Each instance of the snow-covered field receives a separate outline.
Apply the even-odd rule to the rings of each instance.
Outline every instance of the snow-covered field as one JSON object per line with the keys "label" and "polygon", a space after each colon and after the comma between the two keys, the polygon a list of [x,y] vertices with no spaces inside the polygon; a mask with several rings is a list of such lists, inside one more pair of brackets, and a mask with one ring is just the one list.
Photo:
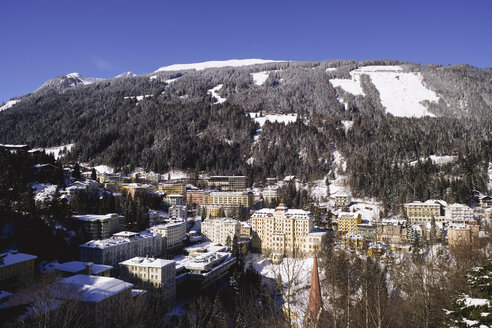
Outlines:
{"label": "snow-covered field", "polygon": [[262,131],[262,129],[266,121],[282,123],[287,124],[295,122],[297,119],[297,114],[268,114],[261,116],[261,113],[255,112],[252,112],[248,113],[250,117],[251,118],[255,120],[255,122],[259,123],[260,127],[256,132],[254,136],[254,141],[258,140]]}
{"label": "snow-covered field", "polygon": [[260,86],[263,85],[268,78],[270,73],[270,71],[261,71],[263,72],[251,73],[253,80],[253,84]]}
{"label": "snow-covered field", "polygon": [[214,103],[217,104],[222,103],[226,101],[226,98],[222,98],[217,92],[218,91],[223,87],[223,84],[220,84],[213,88],[208,90],[207,93],[209,94],[216,99]]}
{"label": "snow-covered field", "polygon": [[195,69],[196,70],[203,70],[209,68],[232,67],[236,67],[245,66],[275,62],[283,62],[281,61],[268,60],[258,59],[231,59],[233,60],[217,61],[208,61],[199,63],[181,64],[176,64],[159,68],[156,72],[163,71],[175,71]]}
{"label": "snow-covered field", "polygon": [[4,105],[0,106],[0,111],[2,111],[10,108],[19,102],[21,101],[19,100],[11,100],[7,101]]}
{"label": "snow-covered field", "polygon": [[335,172],[335,179],[330,181],[330,196],[334,196],[338,194],[347,194],[350,192],[347,181],[347,176],[344,174],[340,174],[340,168],[342,172],[346,172],[346,160],[338,150],[335,150],[333,153],[334,158],[332,163],[334,168],[332,168]]}
{"label": "snow-covered field", "polygon": [[61,152],[65,150],[68,152],[71,150],[74,145],[72,142],[72,144],[68,144],[54,147],[46,148],[37,148],[29,150],[30,153],[45,150],[46,154],[51,154],[56,158],[54,159],[58,159],[66,155]]}
{"label": "snow-covered field", "polygon": [[99,173],[113,174],[114,172],[114,168],[112,168],[106,165],[99,165],[94,167],[95,171]]}
{"label": "snow-covered field", "polygon": [[168,179],[169,176],[171,180],[176,179],[188,178],[188,174],[186,172],[177,170],[172,170],[161,175],[163,179]]}
{"label": "snow-covered field", "polygon": [[[433,155],[429,156],[433,164],[438,165],[443,165],[451,163],[456,161],[457,160],[457,156],[438,156]],[[418,161],[414,161],[410,162],[411,165],[415,165],[417,162]],[[419,160],[424,161],[426,160],[426,158],[422,158]]]}
{"label": "snow-covered field", "polygon": [[[68,78],[72,78],[77,79],[84,85],[92,84],[93,83],[97,81],[102,80],[101,78],[93,78],[91,77],[87,78],[80,75],[80,74],[76,72],[65,75]],[[75,86],[75,84],[72,84],[72,86]]]}
{"label": "snow-covered field", "polygon": [[488,184],[488,190],[491,191],[492,191],[492,161],[490,164],[489,162],[488,175],[489,179]]}
{"label": "snow-covered field", "polygon": [[[303,320],[305,314],[309,296],[309,291],[311,280],[311,275],[313,264],[313,257],[301,259],[284,258],[282,264],[272,264],[269,259],[265,258],[261,255],[257,254],[248,254],[245,261],[245,268],[251,263],[254,269],[262,276],[263,280],[266,284],[272,284],[280,275],[285,294],[290,283],[291,290],[291,298],[290,306],[293,313],[293,318],[296,322],[298,327],[302,327]],[[286,307],[286,297],[284,297],[284,302],[283,307]],[[322,279],[322,275],[320,271],[320,279]]]}
{"label": "snow-covered field", "polygon": [[347,131],[348,133],[348,129],[349,131],[353,126],[353,121],[341,121],[341,122],[343,125],[346,133]]}
{"label": "snow-covered field", "polygon": [[352,79],[335,79],[329,80],[334,87],[339,86],[346,91],[355,95],[362,95],[364,94],[360,85],[360,75],[365,74],[369,75],[372,82],[379,91],[382,105],[386,108],[386,112],[398,117],[418,117],[429,116],[434,117],[435,115],[427,111],[427,108],[421,103],[423,101],[438,102],[439,98],[435,92],[429,89],[424,85],[422,77],[420,73],[406,72],[399,66],[364,66],[350,72]]}

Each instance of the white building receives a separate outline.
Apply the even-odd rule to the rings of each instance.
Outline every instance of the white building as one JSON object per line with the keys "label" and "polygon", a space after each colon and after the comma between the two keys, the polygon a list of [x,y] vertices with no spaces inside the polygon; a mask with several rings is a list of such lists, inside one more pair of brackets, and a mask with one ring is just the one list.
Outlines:
{"label": "white building", "polygon": [[271,203],[279,198],[279,193],[280,187],[276,185],[270,185],[272,186],[267,186],[267,187],[263,189],[261,193],[264,201],[268,203]]}
{"label": "white building", "polygon": [[187,206],[183,205],[175,205],[170,207],[168,213],[169,213],[169,217],[174,219],[177,218],[186,219],[187,217]]}
{"label": "white building", "polygon": [[186,237],[186,222],[183,220],[173,220],[168,223],[156,225],[148,229],[152,232],[160,234],[163,236],[163,250],[167,252],[168,251],[172,251],[182,247],[183,241]]}
{"label": "white building", "polygon": [[463,224],[474,219],[473,214],[473,210],[469,207],[465,205],[454,203],[456,204],[452,204],[445,207],[445,216],[447,221],[451,223],[459,224],[459,223]]}
{"label": "white building", "polygon": [[157,233],[142,231],[140,233],[125,231],[113,235],[109,239],[97,240],[93,240],[79,246],[80,250],[80,260],[86,262],[92,262],[98,264],[112,265],[117,271],[119,263],[136,256],[160,256],[162,253],[163,236]]}
{"label": "white building", "polygon": [[164,300],[166,310],[169,311],[174,308],[176,292],[176,263],[175,261],[156,258],[142,257],[135,257],[120,263],[120,276],[124,279],[144,288],[148,287],[155,288],[160,288],[162,291],[162,296]]}
{"label": "white building", "polygon": [[313,218],[310,212],[299,209],[289,209],[281,203],[276,209],[262,209],[254,213],[251,218],[252,234],[252,248],[267,253],[295,255],[313,253],[316,247],[319,248],[326,233],[322,232],[317,233],[313,231]]}
{"label": "white building", "polygon": [[234,219],[226,218],[219,218],[215,219],[210,219],[203,221],[201,227],[202,235],[212,242],[226,246],[228,237],[232,243],[235,235],[238,240],[241,235],[241,225],[239,221]]}

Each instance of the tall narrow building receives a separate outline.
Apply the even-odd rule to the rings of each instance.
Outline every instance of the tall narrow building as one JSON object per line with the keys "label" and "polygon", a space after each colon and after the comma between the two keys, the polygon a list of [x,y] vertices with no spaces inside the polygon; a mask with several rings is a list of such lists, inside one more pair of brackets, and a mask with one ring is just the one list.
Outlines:
{"label": "tall narrow building", "polygon": [[320,286],[318,270],[317,257],[316,252],[314,252],[314,257],[312,273],[310,290],[306,316],[305,321],[305,327],[316,327],[322,307],[321,289]]}

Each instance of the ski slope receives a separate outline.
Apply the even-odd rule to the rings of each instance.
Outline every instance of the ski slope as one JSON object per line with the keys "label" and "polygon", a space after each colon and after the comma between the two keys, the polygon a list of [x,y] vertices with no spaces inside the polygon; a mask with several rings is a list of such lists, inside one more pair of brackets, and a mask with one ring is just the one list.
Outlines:
{"label": "ski slope", "polygon": [[351,79],[331,79],[330,82],[334,87],[340,87],[347,92],[357,95],[365,95],[360,85],[360,75],[365,74],[370,76],[372,82],[379,92],[382,105],[386,108],[386,112],[398,117],[435,117],[435,115],[429,112],[423,104],[424,101],[435,102],[439,101],[438,95],[424,84],[423,79],[420,73],[410,72],[404,72],[402,67],[398,66],[364,66],[350,72]]}
{"label": "ski slope", "polygon": [[193,69],[198,71],[203,70],[209,68],[234,67],[248,66],[250,65],[263,64],[274,62],[283,62],[281,61],[268,60],[258,59],[231,59],[233,60],[217,61],[209,61],[198,63],[180,64],[176,64],[162,67],[154,72],[167,71],[174,71],[189,70]]}

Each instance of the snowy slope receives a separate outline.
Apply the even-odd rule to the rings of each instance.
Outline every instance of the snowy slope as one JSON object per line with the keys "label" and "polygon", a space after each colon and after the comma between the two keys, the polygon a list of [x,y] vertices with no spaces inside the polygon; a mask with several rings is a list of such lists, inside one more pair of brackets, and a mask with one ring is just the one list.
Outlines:
{"label": "snowy slope", "polygon": [[251,118],[255,120],[255,122],[259,123],[260,127],[256,132],[254,136],[254,141],[258,140],[262,131],[262,129],[266,121],[275,122],[286,124],[292,123],[296,121],[297,119],[297,114],[269,114],[261,116],[261,113],[255,112],[250,112],[249,114],[250,118]]}
{"label": "snowy slope", "polygon": [[488,177],[489,179],[488,184],[487,186],[489,191],[492,191],[492,162],[490,163],[489,164],[488,173]]}
{"label": "snowy slope", "polygon": [[64,156],[66,154],[60,153],[65,150],[68,152],[71,150],[74,145],[72,142],[72,144],[68,144],[54,147],[46,148],[37,148],[29,150],[32,154],[32,152],[43,151],[47,154],[52,154],[56,160]]}
{"label": "snowy slope", "polygon": [[87,78],[82,76],[78,73],[74,72],[76,73],[71,73],[66,75],[67,78],[75,79],[79,81],[81,82],[79,83],[75,83],[74,85],[78,84],[82,83],[80,84],[86,85],[91,84],[99,80],[103,80],[99,78],[95,78],[89,77]]}
{"label": "snowy slope", "polygon": [[217,92],[223,87],[223,84],[220,84],[215,87],[207,91],[208,94],[212,94],[210,95],[217,100],[214,101],[215,104],[219,104],[225,102],[226,100],[226,98],[222,98]]}
{"label": "snowy slope", "polygon": [[0,111],[2,111],[10,108],[20,101],[21,100],[9,100],[11,101],[7,101],[4,105],[0,106]]}
{"label": "snowy slope", "polygon": [[115,78],[126,77],[133,77],[137,76],[137,75],[130,71],[124,73],[122,73],[116,76],[115,77]]}
{"label": "snowy slope", "polygon": [[253,84],[260,86],[263,85],[268,78],[270,73],[270,71],[261,71],[263,72],[251,73],[253,80]]}
{"label": "snowy slope", "polygon": [[176,64],[159,68],[156,72],[163,71],[170,71],[189,70],[193,69],[198,70],[203,70],[209,68],[232,67],[236,67],[245,66],[275,62],[283,62],[281,61],[268,60],[258,59],[231,59],[233,60],[217,61],[208,61],[199,63],[181,64]]}
{"label": "snowy slope", "polygon": [[[456,156],[438,156],[432,155],[428,157],[431,159],[431,160],[433,164],[438,165],[443,165],[451,163],[456,161],[458,157]],[[418,164],[417,163],[417,161],[413,161],[409,163],[412,165]],[[428,158],[422,158],[419,160],[424,161]]]}
{"label": "snowy slope", "polygon": [[364,66],[350,72],[351,79],[335,79],[329,80],[334,87],[339,86],[346,91],[356,95],[364,95],[360,84],[360,75],[365,74],[369,75],[372,82],[379,91],[382,105],[386,108],[386,112],[398,117],[418,117],[429,116],[434,117],[435,115],[427,111],[426,107],[421,103],[424,101],[436,102],[440,100],[435,92],[429,89],[424,85],[422,77],[420,73],[406,72],[399,66]]}

